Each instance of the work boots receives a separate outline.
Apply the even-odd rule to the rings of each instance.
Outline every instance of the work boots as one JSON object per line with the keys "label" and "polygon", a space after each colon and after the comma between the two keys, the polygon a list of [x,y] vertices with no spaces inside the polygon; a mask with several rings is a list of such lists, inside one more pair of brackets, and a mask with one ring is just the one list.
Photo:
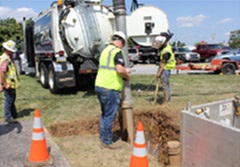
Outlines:
{"label": "work boots", "polygon": [[170,95],[168,95],[168,91],[167,90],[163,90],[164,98],[163,99],[163,103],[171,102],[170,101]]}
{"label": "work boots", "polygon": [[107,144],[105,144],[101,142],[100,144],[100,148],[105,149],[109,149],[114,150],[121,149],[122,148],[120,144],[119,146],[119,143]]}

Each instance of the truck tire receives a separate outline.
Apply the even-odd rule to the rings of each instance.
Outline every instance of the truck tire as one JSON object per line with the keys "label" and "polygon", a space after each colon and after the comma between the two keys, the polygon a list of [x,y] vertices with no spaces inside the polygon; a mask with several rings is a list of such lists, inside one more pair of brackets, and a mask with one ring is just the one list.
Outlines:
{"label": "truck tire", "polygon": [[232,63],[224,63],[222,66],[221,70],[223,74],[235,74],[236,70],[236,68],[234,64]]}
{"label": "truck tire", "polygon": [[49,87],[48,82],[48,71],[46,65],[43,63],[40,64],[39,74],[40,72],[39,76],[40,82],[43,88],[48,88]]}
{"label": "truck tire", "polygon": [[52,94],[55,94],[59,92],[59,88],[58,90],[57,85],[56,76],[53,65],[51,64],[49,65],[48,74],[48,79],[49,89]]}

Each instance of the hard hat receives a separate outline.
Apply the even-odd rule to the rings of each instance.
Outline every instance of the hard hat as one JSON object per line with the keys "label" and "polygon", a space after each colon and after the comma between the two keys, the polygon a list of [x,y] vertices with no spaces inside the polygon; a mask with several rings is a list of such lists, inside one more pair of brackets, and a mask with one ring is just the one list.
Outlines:
{"label": "hard hat", "polygon": [[117,36],[123,39],[124,43],[126,43],[126,37],[124,33],[120,31],[115,31],[117,32],[114,32],[113,36]]}
{"label": "hard hat", "polygon": [[154,39],[157,41],[161,44],[162,44],[166,41],[166,37],[162,36],[158,36]]}
{"label": "hard hat", "polygon": [[17,51],[16,44],[14,41],[10,40],[7,41],[2,44],[2,45],[5,49],[11,51],[12,52],[16,52]]}

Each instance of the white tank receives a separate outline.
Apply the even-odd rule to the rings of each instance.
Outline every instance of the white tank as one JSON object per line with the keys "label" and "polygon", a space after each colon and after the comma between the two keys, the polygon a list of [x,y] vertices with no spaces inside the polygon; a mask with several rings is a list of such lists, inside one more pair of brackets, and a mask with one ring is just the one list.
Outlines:
{"label": "white tank", "polygon": [[66,18],[62,21],[65,31],[67,41],[70,46],[73,50],[72,53],[76,53],[89,58],[96,56],[95,54],[99,54],[109,40],[109,38],[113,31],[112,21],[114,17],[113,14],[103,7],[98,5],[93,5],[80,4],[73,8],[71,8],[69,13]]}
{"label": "white tank", "polygon": [[[159,8],[152,6],[143,6],[138,8],[134,11],[128,16],[127,17],[127,35],[133,39],[138,45],[145,46],[151,46],[152,42],[155,38],[157,36],[162,32],[167,32],[165,31],[169,30],[169,25],[167,15]],[[152,23],[152,32],[148,35],[146,34],[145,29],[145,23]]]}

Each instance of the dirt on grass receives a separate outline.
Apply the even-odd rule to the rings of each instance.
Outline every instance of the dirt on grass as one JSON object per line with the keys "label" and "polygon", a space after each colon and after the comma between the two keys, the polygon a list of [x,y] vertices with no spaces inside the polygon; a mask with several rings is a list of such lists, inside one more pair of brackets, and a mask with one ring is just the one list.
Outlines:
{"label": "dirt on grass", "polygon": [[[164,165],[169,164],[169,159],[168,155],[167,142],[174,140],[180,141],[180,129],[179,120],[180,118],[179,111],[174,111],[171,106],[165,105],[160,105],[155,107],[144,109],[133,110],[134,114],[133,121],[135,127],[137,126],[138,120],[142,122],[144,127],[145,137],[146,142],[150,142],[150,152],[156,157],[158,157],[159,162]],[[71,122],[67,122],[51,125],[48,129],[51,134],[56,137],[61,137],[81,135],[95,135],[99,133],[99,118],[88,120],[75,120]],[[121,136],[119,123],[117,118],[113,127],[113,131],[115,135]],[[178,163],[180,167],[180,162],[178,162]]]}

